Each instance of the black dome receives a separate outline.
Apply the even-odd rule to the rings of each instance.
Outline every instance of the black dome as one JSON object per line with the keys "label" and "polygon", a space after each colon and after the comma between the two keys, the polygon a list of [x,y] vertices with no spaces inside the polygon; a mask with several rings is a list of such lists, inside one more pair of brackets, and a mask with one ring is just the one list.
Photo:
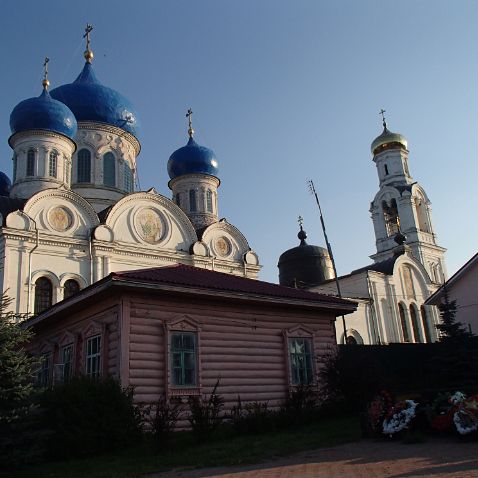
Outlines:
{"label": "black dome", "polygon": [[281,254],[278,262],[279,274],[279,281],[280,285],[303,288],[319,284],[327,280],[327,276],[324,265],[325,260],[328,256],[328,252],[325,248],[313,245],[308,245],[305,240],[307,236],[305,232],[301,229],[298,236],[301,241],[299,246],[290,249]]}

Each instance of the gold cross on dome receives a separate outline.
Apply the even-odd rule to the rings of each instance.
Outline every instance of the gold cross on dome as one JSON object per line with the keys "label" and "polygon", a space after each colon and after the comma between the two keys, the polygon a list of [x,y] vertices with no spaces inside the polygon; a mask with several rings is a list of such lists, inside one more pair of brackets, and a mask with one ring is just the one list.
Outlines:
{"label": "gold cross on dome", "polygon": [[192,127],[192,118],[193,112],[191,108],[189,108],[187,112],[186,116],[188,119],[188,133],[191,138],[192,138],[194,134],[194,130]]}
{"label": "gold cross on dome", "polygon": [[386,128],[387,124],[386,123],[385,114],[386,110],[382,109],[381,109],[379,113],[382,117],[382,122],[384,127]]}
{"label": "gold cross on dome", "polygon": [[44,77],[42,83],[44,88],[47,89],[50,83],[48,79],[48,65],[49,61],[50,61],[48,57],[45,57],[43,65],[44,69]]}
{"label": "gold cross on dome", "polygon": [[87,23],[86,27],[85,28],[85,33],[82,38],[86,38],[86,50],[89,50],[90,44],[90,34],[93,29],[93,26]]}

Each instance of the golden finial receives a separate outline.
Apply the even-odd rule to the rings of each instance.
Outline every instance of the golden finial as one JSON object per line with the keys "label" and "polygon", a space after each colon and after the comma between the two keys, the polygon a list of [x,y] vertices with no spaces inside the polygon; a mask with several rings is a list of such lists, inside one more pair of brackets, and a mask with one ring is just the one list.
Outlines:
{"label": "golden finial", "polygon": [[387,129],[387,122],[386,124],[385,114],[386,110],[382,109],[381,109],[379,113],[382,117],[382,122],[384,129]]}
{"label": "golden finial", "polygon": [[43,88],[46,90],[47,90],[50,84],[49,80],[48,79],[48,64],[50,60],[46,56],[43,64],[44,70],[44,77],[42,81]]}
{"label": "golden finial", "polygon": [[93,53],[90,48],[90,34],[93,29],[93,26],[87,23],[85,30],[85,35],[84,33],[83,38],[86,38],[86,49],[84,53],[84,56],[87,62],[90,63],[94,57]]}
{"label": "golden finial", "polygon": [[190,138],[192,138],[195,132],[193,128],[192,127],[192,116],[193,112],[191,108],[189,108],[187,112],[186,116],[188,119],[188,133]]}

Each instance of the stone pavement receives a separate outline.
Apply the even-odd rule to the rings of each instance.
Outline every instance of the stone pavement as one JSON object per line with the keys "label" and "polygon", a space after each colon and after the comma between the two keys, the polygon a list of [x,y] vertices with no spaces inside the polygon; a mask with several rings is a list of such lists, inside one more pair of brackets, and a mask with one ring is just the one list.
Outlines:
{"label": "stone pavement", "polygon": [[254,465],[230,468],[212,468],[193,470],[178,470],[150,475],[149,478],[307,478],[408,478],[416,477],[423,478],[478,478],[478,443],[462,441],[448,437],[447,439],[431,439],[424,443],[406,445],[399,442],[379,442],[366,440],[330,448],[317,449]]}

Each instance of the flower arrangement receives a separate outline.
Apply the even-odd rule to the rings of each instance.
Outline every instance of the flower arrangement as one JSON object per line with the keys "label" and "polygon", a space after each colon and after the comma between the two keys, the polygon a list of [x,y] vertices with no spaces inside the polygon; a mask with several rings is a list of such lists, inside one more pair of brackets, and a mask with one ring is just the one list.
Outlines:
{"label": "flower arrangement", "polygon": [[412,400],[404,400],[406,401],[399,402],[393,406],[388,415],[383,422],[383,433],[391,436],[408,428],[416,414],[416,407],[419,404]]}
{"label": "flower arrangement", "polygon": [[[461,400],[457,402],[457,409],[453,416],[453,421],[458,432],[462,435],[467,435],[477,431],[478,429],[478,395],[467,398],[462,394],[463,396]],[[456,394],[449,399],[451,400]]]}
{"label": "flower arrangement", "polygon": [[389,392],[385,391],[381,391],[372,401],[369,405],[367,409],[367,413],[368,423],[370,428],[373,433],[380,433],[382,430],[383,421],[388,414],[393,405],[393,400]]}

